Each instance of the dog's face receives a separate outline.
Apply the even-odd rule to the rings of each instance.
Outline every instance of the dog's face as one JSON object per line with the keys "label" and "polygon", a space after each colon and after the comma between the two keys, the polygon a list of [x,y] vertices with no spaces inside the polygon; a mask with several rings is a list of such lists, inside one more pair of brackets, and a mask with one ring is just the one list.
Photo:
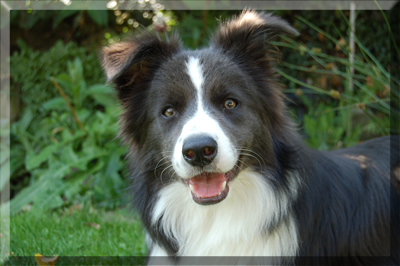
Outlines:
{"label": "dog's face", "polygon": [[249,11],[243,13],[240,17],[220,26],[209,47],[198,51],[187,51],[182,49],[177,36],[172,36],[167,43],[150,34],[141,35],[128,42],[119,43],[103,49],[103,63],[108,80],[116,83],[118,94],[124,110],[122,117],[122,135],[129,144],[134,158],[143,171],[155,171],[153,183],[181,182],[186,185],[193,200],[202,205],[215,204],[225,199],[229,193],[229,185],[241,170],[248,167],[260,167],[262,158],[271,158],[268,162],[263,161],[263,165],[272,167],[276,164],[273,143],[285,126],[281,95],[272,81],[273,75],[268,54],[269,46],[265,37],[283,33],[297,35],[296,31],[285,22],[271,15]]}
{"label": "dog's face", "polygon": [[[255,88],[251,79],[247,77],[237,65],[222,54],[205,50],[198,53],[183,53],[164,63],[156,73],[150,88],[150,95],[155,101],[152,117],[157,123],[152,124],[149,134],[158,136],[164,156],[169,158],[175,174],[185,182],[191,191],[192,197],[197,203],[206,204],[219,202],[227,196],[229,191],[229,183],[236,175],[242,166],[239,156],[244,148],[252,147],[252,139],[256,133],[261,131],[256,114],[253,97]],[[250,128],[255,132],[248,132]]]}

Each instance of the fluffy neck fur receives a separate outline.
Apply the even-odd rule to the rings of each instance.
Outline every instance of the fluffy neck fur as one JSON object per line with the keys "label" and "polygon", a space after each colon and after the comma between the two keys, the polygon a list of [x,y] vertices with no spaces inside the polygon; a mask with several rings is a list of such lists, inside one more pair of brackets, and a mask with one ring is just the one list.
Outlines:
{"label": "fluffy neck fur", "polygon": [[167,186],[160,191],[158,200],[154,208],[152,219],[153,226],[160,219],[162,219],[162,229],[166,235],[177,240],[179,248],[176,255],[182,256],[296,256],[298,246],[297,239],[297,230],[291,214],[287,212],[289,200],[285,194],[274,191],[265,178],[261,175],[249,170],[245,170],[232,182],[229,196],[223,202],[210,206],[202,206],[195,203],[190,199],[189,192],[185,186],[179,182]]}

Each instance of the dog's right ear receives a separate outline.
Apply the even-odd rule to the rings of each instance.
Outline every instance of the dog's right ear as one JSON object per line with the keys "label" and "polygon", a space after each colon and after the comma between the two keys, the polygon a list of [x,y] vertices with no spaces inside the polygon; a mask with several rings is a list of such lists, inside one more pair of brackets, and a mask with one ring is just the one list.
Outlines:
{"label": "dog's right ear", "polygon": [[132,85],[139,80],[144,81],[144,79],[150,78],[154,71],[160,64],[163,61],[170,57],[181,49],[181,43],[177,34],[175,34],[170,37],[169,41],[163,41],[156,35],[149,33],[144,33],[127,41],[116,43],[102,49],[102,54],[101,59],[103,68],[105,72],[108,83],[115,83],[118,89]]}
{"label": "dog's right ear", "polygon": [[137,36],[130,40],[114,44],[103,48],[102,53],[102,65],[104,69],[108,83],[115,83],[118,96],[123,108],[121,116],[121,128],[120,133],[123,139],[133,147],[139,144],[143,144],[147,134],[146,119],[146,110],[145,105],[148,95],[146,92],[155,73],[162,63],[181,50],[181,43],[177,34],[170,36],[169,41],[163,41],[157,36],[148,32]]}

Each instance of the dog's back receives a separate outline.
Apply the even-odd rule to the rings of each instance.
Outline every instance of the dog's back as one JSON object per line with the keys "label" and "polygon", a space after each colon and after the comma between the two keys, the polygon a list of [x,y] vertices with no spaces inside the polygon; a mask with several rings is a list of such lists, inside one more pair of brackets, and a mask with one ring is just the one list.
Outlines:
{"label": "dog's back", "polygon": [[[399,208],[399,195],[394,186],[396,171],[399,171],[399,136],[393,136],[374,139],[349,148],[328,152],[324,152],[309,150],[309,178],[304,192],[294,206],[297,218],[303,226],[299,227],[300,238],[309,240],[303,242],[298,254],[304,257],[299,262],[303,263],[316,262],[325,264],[329,262],[348,264],[384,264],[395,265],[399,263],[399,223],[400,219]],[[316,256],[321,256],[318,260]]]}

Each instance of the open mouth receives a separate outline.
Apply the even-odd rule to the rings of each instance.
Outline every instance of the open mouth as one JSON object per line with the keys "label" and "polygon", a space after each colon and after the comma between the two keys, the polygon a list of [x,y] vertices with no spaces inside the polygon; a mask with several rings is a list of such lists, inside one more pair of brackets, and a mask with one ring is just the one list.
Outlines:
{"label": "open mouth", "polygon": [[195,202],[202,205],[208,205],[215,204],[220,202],[226,198],[229,192],[229,185],[236,175],[238,167],[237,164],[234,168],[228,172],[224,173],[214,173],[204,172],[199,175],[193,177],[189,179],[184,179],[184,181],[189,188],[191,192],[192,197]]}

